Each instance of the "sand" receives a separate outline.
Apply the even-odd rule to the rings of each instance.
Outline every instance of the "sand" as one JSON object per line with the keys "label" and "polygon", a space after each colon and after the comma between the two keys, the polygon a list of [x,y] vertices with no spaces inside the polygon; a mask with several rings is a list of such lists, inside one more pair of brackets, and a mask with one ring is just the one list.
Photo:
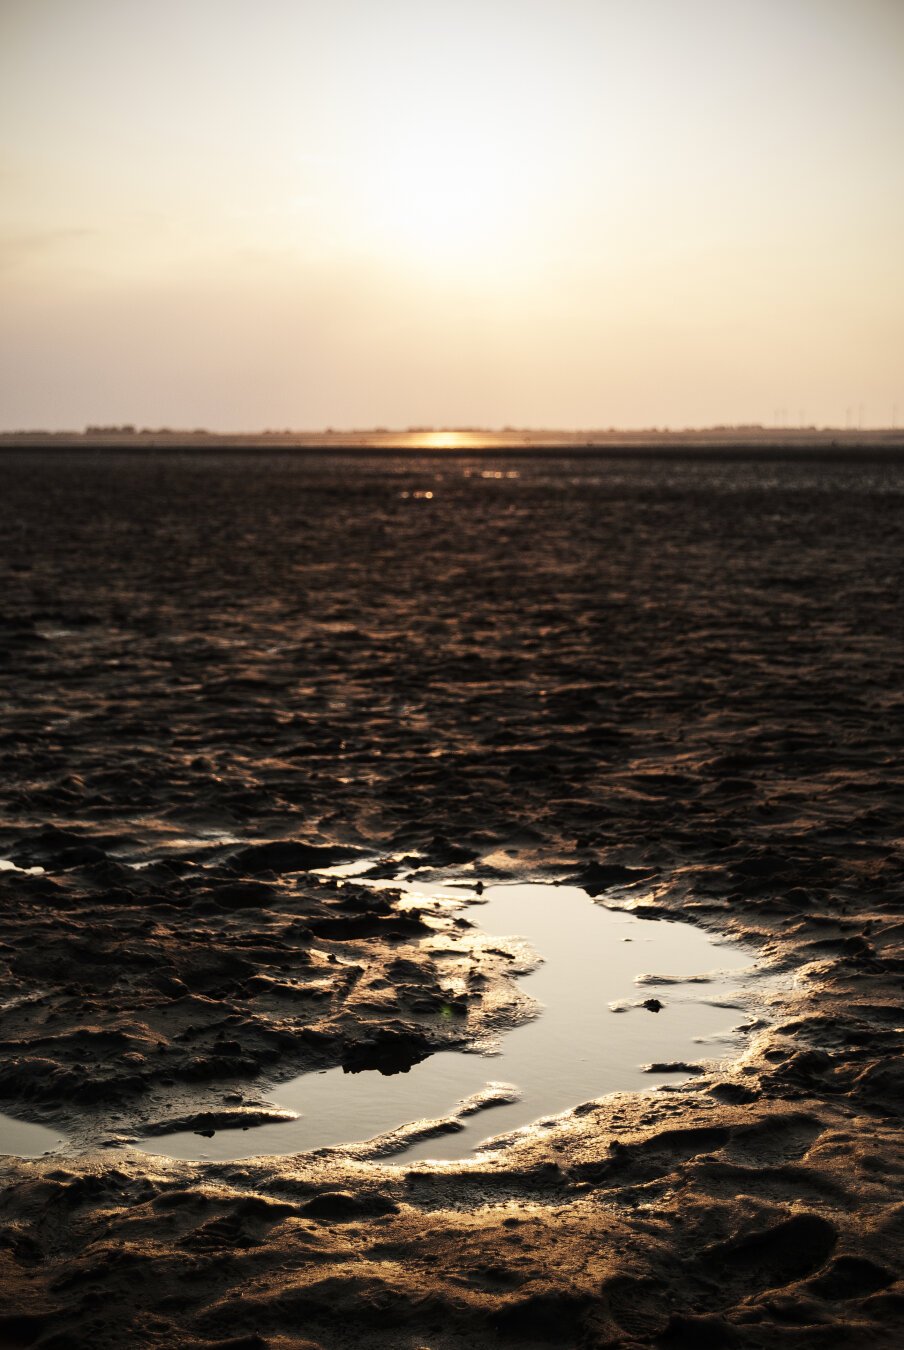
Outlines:
{"label": "sand", "polygon": [[[0,458],[3,805],[0,841],[2,912],[0,1109],[67,1134],[67,1154],[3,1161],[0,1345],[119,1347],[606,1347],[899,1346],[904,1335],[901,1259],[902,958],[901,877],[904,459],[857,457],[487,458],[5,449]],[[465,1164],[394,1163],[351,1151],[202,1165],[149,1158],[123,1141],[176,1121],[200,1128],[268,1118],[280,1081],[308,1067],[400,1070],[438,1048],[500,1033],[526,1015],[513,951],[488,949],[450,1017],[444,968],[420,946],[425,921],[391,896],[317,876],[329,863],[371,855],[485,877],[569,878],[605,900],[631,898],[750,943],[771,966],[774,993],[741,1058],[670,1089],[579,1104],[544,1130]]]}

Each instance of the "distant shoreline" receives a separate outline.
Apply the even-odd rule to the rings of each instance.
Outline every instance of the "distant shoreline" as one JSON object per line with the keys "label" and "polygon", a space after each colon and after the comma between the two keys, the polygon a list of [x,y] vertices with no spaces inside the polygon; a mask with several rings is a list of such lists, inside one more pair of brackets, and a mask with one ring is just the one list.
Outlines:
{"label": "distant shoreline", "polygon": [[454,458],[481,456],[537,456],[623,458],[644,454],[656,459],[677,456],[764,458],[845,457],[854,452],[869,458],[897,458],[904,450],[904,430],[779,430],[714,428],[688,431],[536,432],[453,431],[262,433],[162,432],[0,432],[0,451],[21,450],[105,453],[223,453],[278,452],[308,455],[327,453],[363,456],[394,454]]}

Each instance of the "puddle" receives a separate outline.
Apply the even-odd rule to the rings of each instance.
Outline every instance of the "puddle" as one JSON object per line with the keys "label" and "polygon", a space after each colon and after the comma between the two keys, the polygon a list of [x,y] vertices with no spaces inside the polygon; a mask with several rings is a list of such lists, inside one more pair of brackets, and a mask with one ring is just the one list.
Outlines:
{"label": "puddle", "polygon": [[36,1157],[46,1153],[54,1153],[60,1151],[67,1141],[53,1129],[37,1124],[21,1121],[0,1113],[0,1154],[9,1154],[21,1157]]}
{"label": "puddle", "polygon": [[[297,1119],[240,1130],[221,1130],[210,1139],[185,1131],[140,1142],[147,1151],[180,1159],[222,1161],[263,1154],[286,1154],[369,1140],[414,1122],[458,1116],[459,1130],[394,1150],[405,1158],[461,1159],[490,1136],[524,1127],[613,1091],[641,1091],[688,1078],[687,1065],[696,1060],[734,1057],[744,1042],[736,1027],[744,1020],[753,972],[751,954],[683,922],[643,919],[630,912],[603,908],[578,887],[532,883],[490,885],[478,898],[472,887],[446,882],[400,884],[413,904],[429,900],[467,906],[467,916],[482,932],[501,938],[522,937],[543,961],[518,984],[542,1006],[536,1018],[501,1035],[498,1053],[486,1055],[453,1051],[438,1052],[403,1074],[344,1073],[341,1068],[305,1074],[272,1090],[276,1105],[298,1113]],[[662,1003],[658,1013],[641,1006],[650,998]],[[438,934],[432,943],[447,950],[453,943]]]}
{"label": "puddle", "polygon": [[37,866],[23,868],[17,865],[10,860],[6,859],[0,859],[0,872],[5,871],[9,871],[24,875],[35,876],[44,874],[45,870],[43,867]]}

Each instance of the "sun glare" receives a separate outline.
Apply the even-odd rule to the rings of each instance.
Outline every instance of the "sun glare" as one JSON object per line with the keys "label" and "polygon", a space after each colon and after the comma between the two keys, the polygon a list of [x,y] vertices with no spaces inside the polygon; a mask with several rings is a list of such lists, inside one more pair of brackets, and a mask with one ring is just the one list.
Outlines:
{"label": "sun glare", "polygon": [[452,111],[414,118],[409,115],[384,131],[378,142],[367,149],[363,178],[368,237],[378,250],[433,266],[465,261],[472,265],[482,260],[490,264],[501,253],[514,222],[515,204],[521,190],[516,157],[506,152],[475,112],[467,117]]}
{"label": "sun glare", "polygon": [[408,438],[407,443],[414,448],[420,448],[428,450],[458,450],[470,448],[482,443],[481,437],[472,434],[451,430],[412,433]]}

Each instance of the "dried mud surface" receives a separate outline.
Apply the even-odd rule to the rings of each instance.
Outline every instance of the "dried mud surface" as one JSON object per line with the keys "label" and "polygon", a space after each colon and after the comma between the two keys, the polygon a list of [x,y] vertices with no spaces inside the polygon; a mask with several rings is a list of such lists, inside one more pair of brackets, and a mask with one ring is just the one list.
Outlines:
{"label": "dried mud surface", "polygon": [[[138,454],[32,450],[0,454],[2,795],[0,906],[0,1108],[65,1130],[74,1146],[53,1158],[4,1160],[0,1216],[0,1346],[357,1348],[455,1350],[465,1347],[894,1347],[902,1342],[902,917],[904,461],[678,458],[323,456],[268,453]],[[202,1129],[269,1118],[278,1080],[309,1066],[397,1072],[439,1047],[495,1035],[526,1013],[511,950],[475,939],[468,961],[450,962],[426,942],[428,919],[393,896],[317,875],[323,865],[373,855],[395,859],[386,875],[428,865],[483,876],[573,877],[601,898],[635,899],[757,943],[776,973],[774,1003],[741,1061],[664,1092],[584,1103],[546,1129],[462,1165],[390,1164],[350,1151],[195,1165],[146,1156],[124,1142],[175,1121]]]}

